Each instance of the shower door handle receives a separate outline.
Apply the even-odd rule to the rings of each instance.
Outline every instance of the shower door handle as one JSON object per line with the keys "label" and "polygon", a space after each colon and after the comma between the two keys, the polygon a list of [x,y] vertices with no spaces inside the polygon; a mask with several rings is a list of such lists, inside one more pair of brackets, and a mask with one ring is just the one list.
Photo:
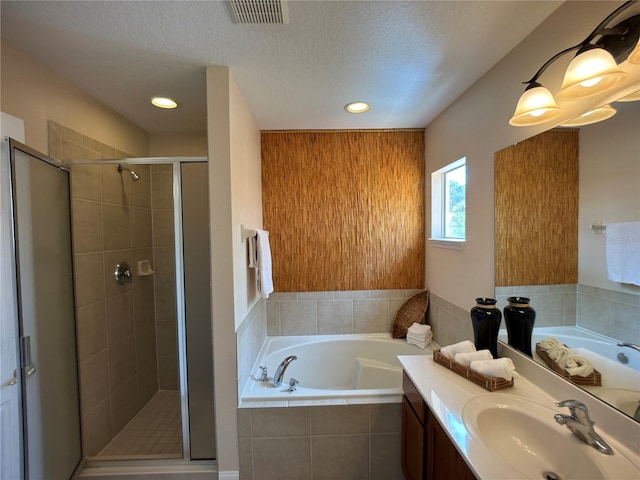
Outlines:
{"label": "shower door handle", "polygon": [[14,369],[13,374],[11,379],[3,383],[2,386],[13,386],[17,384],[17,371],[15,370]]}
{"label": "shower door handle", "polygon": [[31,376],[36,372],[36,366],[32,364],[31,353],[30,336],[20,337],[21,351],[21,365],[25,370],[26,376]]}

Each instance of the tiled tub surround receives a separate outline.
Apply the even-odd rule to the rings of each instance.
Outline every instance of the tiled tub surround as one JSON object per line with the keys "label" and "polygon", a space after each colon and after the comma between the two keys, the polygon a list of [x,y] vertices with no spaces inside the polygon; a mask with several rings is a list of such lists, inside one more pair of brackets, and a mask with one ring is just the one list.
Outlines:
{"label": "tiled tub surround", "polygon": [[499,287],[495,287],[497,303],[497,306],[502,312],[508,303],[507,298],[513,296],[518,296],[530,298],[530,306],[535,309],[536,313],[535,326],[541,327],[560,326],[572,326],[576,325],[576,307],[577,285],[573,284],[561,284],[559,285],[544,285]]}
{"label": "tiled tub surround", "polygon": [[[397,403],[267,408],[238,408],[238,423],[240,462],[240,478],[248,480],[331,478],[356,479],[402,479],[400,457],[401,404]],[[237,331],[238,353],[238,385],[245,386],[264,340],[267,336],[294,335],[321,335],[363,333],[390,333],[394,315],[407,298],[421,290],[402,290],[274,293],[266,301],[259,300]]]}
{"label": "tiled tub surround", "polygon": [[577,325],[586,329],[626,342],[640,344],[640,287],[637,287],[638,294],[631,294],[578,284],[577,303]]}
{"label": "tiled tub surround", "polygon": [[275,293],[267,299],[267,336],[292,335],[312,335],[366,333],[387,333],[391,331],[393,319],[397,311],[408,298],[422,290],[375,290]]}
{"label": "tiled tub surround", "polygon": [[640,343],[640,286],[637,295],[579,284],[573,285],[526,286],[508,287],[496,287],[496,296],[498,300],[498,306],[502,309],[507,303],[506,299],[510,296],[522,296],[531,298],[531,305],[536,311],[535,327],[566,326],[578,326],[612,338],[634,343]]}
{"label": "tiled tub surround", "polygon": [[243,409],[238,409],[238,430],[241,480],[297,480],[312,479],[395,480],[403,478],[400,462],[401,424],[401,403],[388,404]]}
{"label": "tiled tub surround", "polygon": [[473,328],[471,323],[469,311],[457,306],[438,296],[431,293],[430,298],[429,307],[427,312],[428,322],[432,327],[434,341],[441,345],[449,345],[464,340],[473,339]]}

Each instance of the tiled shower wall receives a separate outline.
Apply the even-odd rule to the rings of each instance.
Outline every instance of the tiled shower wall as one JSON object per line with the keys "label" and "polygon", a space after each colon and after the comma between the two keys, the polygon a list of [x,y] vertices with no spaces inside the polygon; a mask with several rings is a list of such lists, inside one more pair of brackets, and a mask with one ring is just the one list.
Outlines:
{"label": "tiled shower wall", "polygon": [[[159,176],[154,190],[152,179],[153,173],[151,166],[134,166],[141,179],[134,183],[127,173],[119,174],[115,165],[80,165],[72,167],[71,179],[78,346],[84,454],[96,455],[158,390],[158,377],[156,337],[156,307],[162,322],[175,323],[175,290],[154,291],[157,277],[161,289],[174,281],[173,259],[156,264],[153,242],[165,247],[174,242],[166,240],[167,230],[174,228],[171,214],[169,226],[163,212],[166,195],[166,178]],[[119,151],[54,122],[49,122],[50,157],[58,161],[103,159],[130,157],[127,153]],[[121,286],[114,283],[113,274],[116,262],[129,262],[133,276],[133,282]],[[138,277],[137,260],[150,259],[157,275]],[[161,328],[163,336],[157,343],[164,353],[171,348],[165,330]],[[176,378],[178,374],[164,373],[159,378]],[[152,211],[152,193],[158,198]],[[160,304],[154,308],[154,297],[160,298]],[[159,230],[152,234],[152,225]]]}
{"label": "tiled shower wall", "polygon": [[[128,174],[119,174],[115,165],[72,166],[72,216],[74,247],[76,297],[84,451],[88,455],[95,455],[126,425],[157,391],[156,336],[154,313],[154,276],[137,276],[136,266],[138,261],[152,259],[152,247],[149,168],[135,166],[141,180],[133,184]],[[132,281],[123,285],[116,284],[113,274],[116,264],[128,262],[133,274]]]}

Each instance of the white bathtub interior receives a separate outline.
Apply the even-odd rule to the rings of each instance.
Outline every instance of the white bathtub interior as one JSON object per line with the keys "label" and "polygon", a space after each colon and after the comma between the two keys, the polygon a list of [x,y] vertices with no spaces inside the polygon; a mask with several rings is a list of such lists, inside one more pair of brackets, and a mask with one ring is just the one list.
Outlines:
{"label": "white bathtub interior", "polygon": [[[241,395],[240,407],[310,405],[399,402],[402,394],[402,368],[397,358],[398,355],[430,355],[437,346],[434,342],[425,349],[408,344],[403,339],[393,339],[387,334],[348,334],[340,335],[267,337]],[[260,382],[260,366],[266,366],[270,380],[282,359],[292,355],[298,357],[288,365],[281,387],[273,387],[270,382]],[[288,391],[289,378],[295,378],[299,383],[294,391]]]}
{"label": "white bathtub interior", "polygon": [[[640,400],[640,352],[626,347],[617,347],[618,340],[579,327],[569,326],[560,327],[543,327],[534,329],[532,337],[532,344],[533,358],[540,363],[545,363],[535,352],[535,344],[545,337],[554,337],[577,353],[589,359],[596,370],[600,371],[602,379],[601,386],[581,386],[581,387],[630,416],[634,416]],[[507,330],[500,330],[499,339],[507,343]],[[625,365],[618,358],[619,354],[623,354],[628,361]]]}

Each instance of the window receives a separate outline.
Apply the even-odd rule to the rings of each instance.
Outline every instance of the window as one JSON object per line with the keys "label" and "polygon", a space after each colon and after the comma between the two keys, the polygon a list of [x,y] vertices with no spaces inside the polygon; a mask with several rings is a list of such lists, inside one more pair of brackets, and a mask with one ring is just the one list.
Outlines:
{"label": "window", "polygon": [[437,171],[432,173],[432,216],[431,241],[437,246],[461,249],[465,238],[466,177],[466,159],[464,157]]}

